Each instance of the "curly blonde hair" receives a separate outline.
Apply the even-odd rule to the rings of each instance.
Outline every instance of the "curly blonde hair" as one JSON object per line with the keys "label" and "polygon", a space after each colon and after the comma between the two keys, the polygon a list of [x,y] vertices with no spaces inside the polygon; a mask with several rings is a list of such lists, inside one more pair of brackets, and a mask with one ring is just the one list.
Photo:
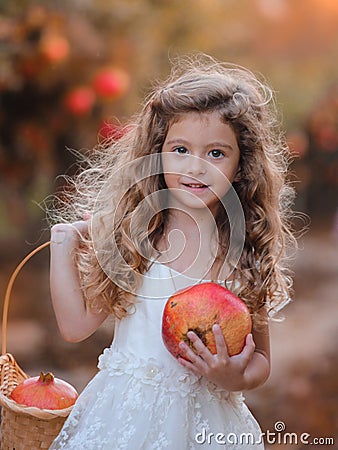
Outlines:
{"label": "curly blonde hair", "polygon": [[[296,243],[291,230],[293,191],[286,181],[289,158],[288,149],[280,132],[273,93],[267,84],[246,69],[234,65],[222,63],[204,55],[177,59],[168,79],[154,87],[138,113],[126,125],[125,134],[119,139],[98,147],[85,158],[85,165],[71,181],[73,188],[63,195],[56,220],[70,221],[78,220],[89,212],[92,216],[90,238],[84,240],[76,258],[86,299],[93,308],[105,308],[118,318],[126,316],[135,300],[134,294],[142,281],[142,275],[147,271],[156,246],[164,231],[168,212],[153,193],[166,188],[161,168],[161,150],[170,126],[180,115],[191,112],[218,112],[221,120],[230,125],[236,134],[240,151],[240,179],[232,184],[242,204],[245,218],[245,238],[243,251],[233,273],[237,293],[247,304],[254,318],[258,318],[261,309],[266,307],[271,316],[284,306],[289,299],[292,282],[286,263],[288,251]],[[229,221],[223,211],[216,218],[219,234],[219,247],[225,255],[229,245]],[[144,163],[143,157],[149,157],[150,167]]]}

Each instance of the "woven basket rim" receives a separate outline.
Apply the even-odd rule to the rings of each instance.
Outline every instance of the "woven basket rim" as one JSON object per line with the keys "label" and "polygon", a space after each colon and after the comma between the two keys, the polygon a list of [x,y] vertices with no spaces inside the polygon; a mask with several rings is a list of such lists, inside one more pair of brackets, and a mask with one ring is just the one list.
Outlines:
{"label": "woven basket rim", "polygon": [[51,420],[60,417],[67,417],[72,409],[73,405],[67,408],[55,410],[42,409],[35,407],[27,407],[29,406],[19,404],[5,395],[0,392],[0,404],[5,407],[16,413],[29,415],[39,419],[47,420]]}

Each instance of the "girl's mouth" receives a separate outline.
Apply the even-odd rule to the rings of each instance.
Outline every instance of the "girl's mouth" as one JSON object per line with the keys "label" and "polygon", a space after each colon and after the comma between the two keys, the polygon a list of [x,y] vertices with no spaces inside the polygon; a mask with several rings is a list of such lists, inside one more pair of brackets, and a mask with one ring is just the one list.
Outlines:
{"label": "girl's mouth", "polygon": [[204,189],[208,188],[208,186],[204,184],[196,183],[183,183],[184,186],[190,189]]}

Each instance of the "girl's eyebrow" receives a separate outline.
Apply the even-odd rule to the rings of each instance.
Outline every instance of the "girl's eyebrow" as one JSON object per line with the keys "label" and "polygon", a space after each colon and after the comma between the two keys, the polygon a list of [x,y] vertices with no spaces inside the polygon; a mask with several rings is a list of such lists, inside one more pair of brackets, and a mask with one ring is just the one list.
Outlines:
{"label": "girl's eyebrow", "polygon": [[[190,142],[189,142],[182,138],[174,138],[176,139],[172,139],[166,142],[166,145],[181,144],[187,145],[187,146],[191,145]],[[233,147],[229,144],[225,142],[214,141],[216,142],[212,142],[207,145],[208,148],[213,147],[225,147],[231,149],[229,150],[233,150]]]}
{"label": "girl's eyebrow", "polygon": [[233,149],[232,145],[226,142],[222,142],[216,141],[214,142],[210,142],[212,143],[208,144],[208,147],[225,147],[231,149],[229,150],[233,150]]}
{"label": "girl's eyebrow", "polygon": [[174,138],[176,139],[172,139],[166,142],[166,145],[179,144],[190,145],[190,143],[184,139],[182,138]]}

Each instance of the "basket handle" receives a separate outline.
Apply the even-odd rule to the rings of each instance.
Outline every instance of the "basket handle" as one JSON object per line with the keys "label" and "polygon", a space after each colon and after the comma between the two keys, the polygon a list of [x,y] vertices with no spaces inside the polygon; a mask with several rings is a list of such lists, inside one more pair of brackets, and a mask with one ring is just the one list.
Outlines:
{"label": "basket handle", "polygon": [[18,265],[12,274],[9,280],[6,291],[5,296],[3,309],[2,322],[2,355],[6,354],[7,340],[7,324],[9,304],[10,297],[13,285],[16,278],[21,269],[28,260],[34,255],[44,248],[50,245],[50,241],[47,241],[36,248],[25,257]]}

